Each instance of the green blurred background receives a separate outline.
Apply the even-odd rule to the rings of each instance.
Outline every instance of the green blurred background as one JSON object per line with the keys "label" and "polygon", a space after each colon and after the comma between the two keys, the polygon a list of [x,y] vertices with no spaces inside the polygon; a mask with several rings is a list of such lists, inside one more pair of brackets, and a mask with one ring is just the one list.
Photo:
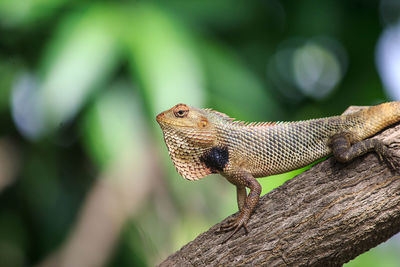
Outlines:
{"label": "green blurred background", "polygon": [[[156,114],[178,103],[184,103],[199,107],[210,107],[242,120],[262,121],[275,120],[298,120],[340,114],[350,105],[370,105],[400,98],[400,0],[297,1],[261,0],[257,1],[211,0],[130,1],[24,0],[0,0],[0,266],[152,266],[225,217],[237,211],[235,188],[217,174],[196,182],[186,181],[177,174],[170,160],[155,118]],[[397,236],[350,262],[347,266],[400,266],[400,237]],[[260,180],[264,194],[301,171]]]}

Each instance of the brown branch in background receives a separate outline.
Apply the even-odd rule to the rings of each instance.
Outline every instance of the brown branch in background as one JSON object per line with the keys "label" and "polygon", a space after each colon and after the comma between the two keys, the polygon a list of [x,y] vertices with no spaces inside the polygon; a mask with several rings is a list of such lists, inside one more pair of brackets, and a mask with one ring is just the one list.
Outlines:
{"label": "brown branch in background", "polygon": [[[215,234],[221,223],[214,226],[162,262],[159,266],[208,266],[223,265],[246,266],[250,265],[277,266],[332,266],[341,265],[383,242],[400,231],[400,174],[390,171],[384,162],[380,162],[375,154],[370,153],[347,164],[337,163],[331,158],[314,166],[309,170],[288,181],[283,185],[262,197],[248,225],[250,232],[246,236],[242,230],[226,243],[222,243],[227,234]],[[400,125],[387,130],[375,137],[382,140],[400,155],[400,149],[394,146],[400,135]]]}
{"label": "brown branch in background", "polygon": [[78,217],[77,221],[68,238],[58,251],[55,252],[37,266],[44,267],[67,267],[71,266],[78,267],[87,267],[104,266],[112,253],[115,244],[126,221],[141,207],[143,202],[149,195],[154,186],[155,180],[158,175],[157,170],[153,165],[155,161],[154,152],[151,148],[153,146],[149,143],[147,147],[146,153],[142,154],[140,159],[135,160],[135,155],[122,157],[122,161],[118,161],[99,177],[88,194]]}

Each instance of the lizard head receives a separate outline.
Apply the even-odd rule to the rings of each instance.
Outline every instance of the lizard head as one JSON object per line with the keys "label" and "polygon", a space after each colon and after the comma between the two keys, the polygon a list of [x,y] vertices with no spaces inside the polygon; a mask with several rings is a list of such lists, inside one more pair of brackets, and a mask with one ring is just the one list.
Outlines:
{"label": "lizard head", "polygon": [[196,129],[200,131],[205,130],[209,125],[207,115],[204,110],[199,109],[191,107],[185,104],[177,104],[172,108],[161,113],[155,118],[162,128],[166,126],[172,127],[179,131],[179,129],[184,130],[190,129],[194,130]]}
{"label": "lizard head", "polygon": [[165,142],[167,146],[169,154],[178,172],[185,178],[189,180],[196,180],[215,172],[207,166],[202,159],[205,153],[217,144],[217,132],[215,123],[215,119],[210,111],[206,109],[199,109],[183,104],[178,104],[175,106],[157,115],[156,119],[160,126],[163,132]]}

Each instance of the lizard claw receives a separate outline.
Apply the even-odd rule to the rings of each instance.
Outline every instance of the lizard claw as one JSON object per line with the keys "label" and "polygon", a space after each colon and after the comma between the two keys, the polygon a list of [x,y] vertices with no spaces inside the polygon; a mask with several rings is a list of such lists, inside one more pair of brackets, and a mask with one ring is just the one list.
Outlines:
{"label": "lizard claw", "polygon": [[392,153],[387,153],[389,154],[385,157],[385,161],[389,166],[391,170],[398,172],[400,171],[400,163],[398,158],[391,152]]}
{"label": "lizard claw", "polygon": [[400,170],[400,161],[397,155],[394,154],[393,150],[389,149],[386,147],[381,151],[376,151],[379,153],[377,153],[381,162],[386,162],[390,169],[393,171],[399,172]]}
{"label": "lizard claw", "polygon": [[218,234],[226,232],[231,230],[232,226],[236,220],[235,218],[230,218],[225,224],[221,225],[219,229],[215,231],[217,232],[215,233],[219,233]]}
{"label": "lizard claw", "polygon": [[232,231],[232,233],[222,242],[224,243],[227,241],[237,232],[243,227],[245,230],[246,234],[249,232],[247,226],[248,217],[240,215],[239,217],[235,219],[233,218],[229,219],[228,222],[221,226],[219,230],[216,231],[216,233],[220,233]]}

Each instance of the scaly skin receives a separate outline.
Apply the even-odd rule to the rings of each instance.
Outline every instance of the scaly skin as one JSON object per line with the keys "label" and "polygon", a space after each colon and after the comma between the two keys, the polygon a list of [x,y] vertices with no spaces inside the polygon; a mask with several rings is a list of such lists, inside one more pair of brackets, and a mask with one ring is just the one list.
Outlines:
{"label": "scaly skin", "polygon": [[[159,114],[156,119],[162,129],[169,154],[178,172],[185,178],[189,180],[196,180],[213,173],[219,173],[237,187],[237,201],[240,212],[239,216],[221,227],[220,232],[232,231],[227,240],[243,226],[247,233],[247,223],[260,197],[261,187],[255,178],[282,173],[303,167],[331,153],[339,162],[348,162],[356,157],[371,151],[375,151],[381,159],[386,160],[391,168],[396,169],[398,165],[391,153],[384,144],[374,139],[364,140],[386,127],[400,121],[400,102],[389,102],[346,115],[295,122],[273,123],[248,123],[236,121],[222,113],[208,109],[200,109],[181,104]],[[247,186],[250,190],[249,194],[245,194]]]}

